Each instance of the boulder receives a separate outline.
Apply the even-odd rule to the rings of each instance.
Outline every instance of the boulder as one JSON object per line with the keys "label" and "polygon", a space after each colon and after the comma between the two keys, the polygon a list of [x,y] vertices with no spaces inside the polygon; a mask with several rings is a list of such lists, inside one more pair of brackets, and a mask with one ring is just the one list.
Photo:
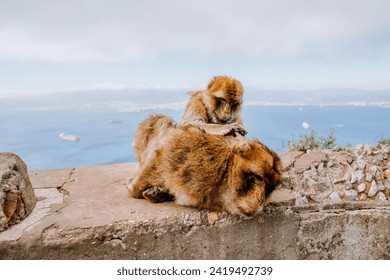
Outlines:
{"label": "boulder", "polygon": [[11,153],[0,153],[0,232],[5,230],[10,226],[18,223],[28,216],[32,211],[36,203],[36,197],[31,183],[28,174],[26,165],[20,157]]}

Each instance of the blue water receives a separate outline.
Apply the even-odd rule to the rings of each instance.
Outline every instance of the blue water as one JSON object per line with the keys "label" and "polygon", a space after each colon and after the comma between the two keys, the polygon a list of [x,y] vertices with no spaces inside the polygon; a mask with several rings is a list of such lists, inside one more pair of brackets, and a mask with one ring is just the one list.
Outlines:
{"label": "blue water", "polygon": [[[38,110],[0,111],[0,152],[12,152],[18,154],[27,164],[29,169],[41,169],[86,166],[134,161],[134,157],[131,144],[134,133],[139,123],[150,114],[160,113],[171,116],[178,122],[183,114],[183,110],[171,110],[146,110],[138,112],[118,112],[83,110]],[[376,144],[381,137],[390,137],[390,108],[376,107],[366,107],[272,106],[244,106],[243,111],[244,126],[248,132],[248,137],[257,138],[265,144],[279,153],[288,149],[287,142],[294,136],[297,140],[301,134],[309,133],[310,129],[306,131],[302,126],[302,122],[308,122],[313,129],[317,131],[319,135],[327,136],[333,128],[337,144],[341,146],[365,143]],[[63,141],[58,135],[63,132],[80,136],[80,141]]]}

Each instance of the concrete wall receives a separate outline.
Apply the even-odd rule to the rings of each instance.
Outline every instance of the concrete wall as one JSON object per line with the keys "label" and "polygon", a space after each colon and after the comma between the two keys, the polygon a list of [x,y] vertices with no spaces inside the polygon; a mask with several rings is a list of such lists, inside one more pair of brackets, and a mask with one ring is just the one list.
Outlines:
{"label": "concrete wall", "polygon": [[[349,150],[297,151],[281,155],[285,172],[283,183],[269,198],[263,213],[251,218],[216,213],[179,206],[173,203],[152,204],[144,200],[128,198],[126,186],[135,173],[135,164],[125,164],[50,170],[30,171],[29,175],[38,201],[33,213],[20,223],[0,233],[0,259],[390,259],[390,209],[388,201],[389,159],[386,149],[371,147],[371,155],[365,155],[366,164],[363,169],[351,167],[368,146],[364,146]],[[371,188],[373,179],[380,187],[373,196],[360,200],[362,193],[368,194],[369,188],[359,192],[357,188],[365,179],[372,179],[367,183]],[[366,176],[375,162],[370,158],[378,158],[375,164],[378,168],[373,177]],[[356,181],[353,174],[361,169],[366,175]],[[330,180],[330,185],[321,185],[324,176]],[[346,195],[351,189],[357,192],[356,197]],[[339,180],[342,173],[343,181],[332,179],[333,173]],[[348,172],[335,172],[337,168]],[[351,168],[343,164],[345,160]],[[320,181],[315,184],[315,177]]]}

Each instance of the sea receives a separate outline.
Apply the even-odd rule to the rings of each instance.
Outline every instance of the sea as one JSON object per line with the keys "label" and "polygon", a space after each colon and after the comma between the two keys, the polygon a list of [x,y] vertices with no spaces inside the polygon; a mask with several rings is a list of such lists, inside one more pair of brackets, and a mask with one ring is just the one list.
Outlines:
{"label": "sea", "polygon": [[[116,107],[77,107],[11,108],[0,107],[0,152],[10,152],[18,154],[25,162],[30,170],[101,165],[129,162],[135,162],[132,143],[135,132],[140,122],[148,116],[154,114],[164,114],[179,122],[184,112],[184,102],[178,105],[160,106],[133,106],[131,110],[120,110]],[[390,138],[390,106],[358,106],[290,105],[264,105],[248,104],[244,102],[243,111],[244,126],[248,133],[248,138],[256,138],[273,150],[280,153],[288,150],[288,142],[298,138],[302,135],[309,134],[312,129],[316,131],[318,135],[326,137],[332,132],[336,140],[336,144],[340,146],[354,146],[360,144],[369,144],[376,145],[381,138]],[[71,136],[69,140],[59,134]]]}

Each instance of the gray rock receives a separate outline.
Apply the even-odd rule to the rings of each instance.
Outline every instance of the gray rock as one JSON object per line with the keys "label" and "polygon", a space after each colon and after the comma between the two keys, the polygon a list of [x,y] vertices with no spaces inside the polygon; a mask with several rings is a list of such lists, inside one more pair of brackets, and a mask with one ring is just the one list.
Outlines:
{"label": "gray rock", "polygon": [[26,165],[17,155],[10,153],[0,153],[0,231],[4,231],[11,225],[18,223],[29,215],[35,207],[36,201],[36,197],[29,178]]}
{"label": "gray rock", "polygon": [[282,160],[283,171],[284,171],[291,168],[298,157],[302,155],[304,153],[301,151],[291,151],[287,152],[280,154],[281,162]]}
{"label": "gray rock", "polygon": [[326,190],[324,191],[319,191],[315,194],[314,195],[310,195],[310,198],[315,201],[319,203],[320,203],[326,199],[330,196],[331,192],[330,190]]}
{"label": "gray rock", "polygon": [[369,169],[374,176],[378,170],[378,167],[374,165],[372,166],[370,166]]}
{"label": "gray rock", "polygon": [[321,173],[324,172],[325,168],[324,167],[324,162],[321,162],[318,167],[317,170],[320,174]]}
{"label": "gray rock", "polygon": [[357,183],[359,181],[363,178],[364,174],[362,170],[356,170],[354,171],[353,172],[351,178],[351,184]]}
{"label": "gray rock", "polygon": [[366,184],[365,183],[361,183],[357,188],[358,192],[361,193],[359,192],[364,192],[366,188]]}
{"label": "gray rock", "polygon": [[346,200],[351,201],[357,200],[358,192],[352,189],[348,190],[346,190],[344,191],[344,195]]}
{"label": "gray rock", "polygon": [[359,157],[358,155],[357,161],[357,165],[359,168],[360,169],[364,169],[367,163],[367,162],[364,157],[365,156],[361,155]]}
{"label": "gray rock", "polygon": [[380,193],[379,191],[375,198],[375,200],[382,201],[382,202],[386,202],[388,201],[387,198],[384,193],[380,191]]}
{"label": "gray rock", "polygon": [[322,150],[314,150],[309,153],[306,153],[301,156],[295,161],[294,166],[296,173],[300,174],[309,169],[313,164],[316,168],[321,162],[326,160],[326,156],[320,151]]}
{"label": "gray rock", "polygon": [[367,199],[367,195],[365,193],[362,193],[361,195],[360,193],[359,200],[366,200]]}
{"label": "gray rock", "polygon": [[318,176],[318,174],[316,169],[312,164],[310,168],[310,169],[303,172],[303,177],[306,179],[313,179],[315,180]]}
{"label": "gray rock", "polygon": [[378,190],[378,188],[375,180],[374,179],[371,183],[371,184],[368,194],[369,197],[373,197],[377,194]]}
{"label": "gray rock", "polygon": [[383,145],[381,148],[382,153],[386,155],[388,155],[390,152],[390,145]]}
{"label": "gray rock", "polygon": [[297,195],[295,201],[295,205],[298,206],[304,206],[309,204],[308,200],[306,196]]}
{"label": "gray rock", "polygon": [[356,171],[355,170],[352,174],[350,182],[351,184],[355,184],[358,180],[358,178],[356,174],[355,175]]}
{"label": "gray rock", "polygon": [[368,182],[371,182],[373,178],[373,175],[371,173],[367,173],[366,176],[365,180]]}
{"label": "gray rock", "polygon": [[362,154],[362,150],[363,146],[362,144],[358,145],[357,145],[354,150],[353,152],[356,158],[357,158]]}
{"label": "gray rock", "polygon": [[329,197],[332,203],[340,203],[342,201],[338,193],[334,191],[329,195]]}

